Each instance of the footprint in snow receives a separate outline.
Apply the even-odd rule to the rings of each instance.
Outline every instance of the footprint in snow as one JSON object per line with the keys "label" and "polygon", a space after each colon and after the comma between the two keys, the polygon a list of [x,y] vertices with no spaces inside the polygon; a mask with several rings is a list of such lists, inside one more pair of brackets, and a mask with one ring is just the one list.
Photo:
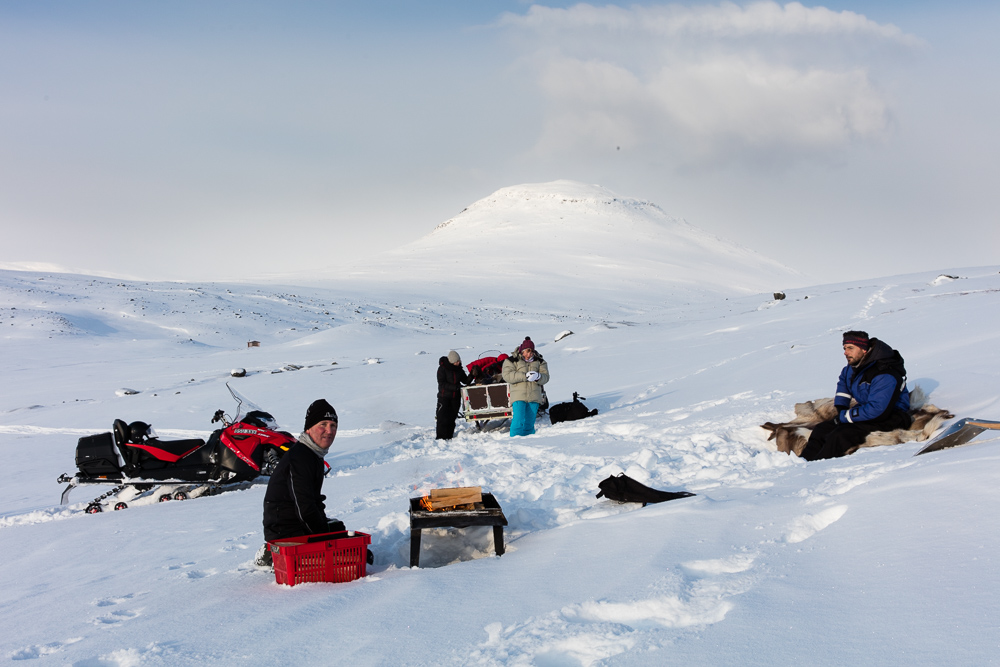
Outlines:
{"label": "footprint in snow", "polygon": [[82,636],[61,641],[52,642],[42,645],[33,645],[22,648],[15,651],[10,655],[11,660],[24,660],[35,659],[56,653],[60,651],[65,647],[73,644],[82,640]]}
{"label": "footprint in snow", "polygon": [[470,663],[483,664],[594,665],[608,658],[625,653],[660,649],[674,640],[661,632],[670,629],[683,631],[721,622],[735,605],[728,599],[748,591],[750,581],[742,573],[752,568],[756,555],[736,554],[725,558],[686,562],[681,567],[694,577],[665,594],[629,600],[590,600],[568,606],[505,628],[498,622],[486,626],[487,641],[472,651]]}
{"label": "footprint in snow", "polygon": [[119,626],[126,621],[130,620],[139,616],[141,612],[136,610],[121,609],[113,611],[109,614],[95,618],[92,622],[99,627],[115,627]]}
{"label": "footprint in snow", "polygon": [[205,571],[197,570],[193,570],[186,573],[185,576],[189,579],[195,580],[196,579],[202,579],[213,575],[217,573],[215,569],[203,570]]}
{"label": "footprint in snow", "polygon": [[226,544],[220,551],[225,552],[229,552],[237,550],[246,550],[252,548],[246,542],[258,534],[257,531],[252,531],[236,537],[230,537],[225,540]]}
{"label": "footprint in snow", "polygon": [[175,564],[167,566],[163,566],[169,571],[171,571],[190,567],[196,564],[193,562],[185,562],[187,563]]}
{"label": "footprint in snow", "polygon": [[225,541],[229,542],[238,541],[243,541],[253,537],[258,534],[258,531],[251,531],[237,537],[229,538]]}
{"label": "footprint in snow", "polygon": [[689,561],[682,564],[682,567],[690,571],[708,574],[733,574],[743,572],[749,569],[753,564],[755,556],[747,554],[738,554],[723,558],[716,559]]}
{"label": "footprint in snow", "polygon": [[121,596],[114,596],[100,599],[92,603],[96,606],[101,607],[113,606],[125,602],[134,598],[136,594],[129,594]]}
{"label": "footprint in snow", "polygon": [[784,536],[784,541],[788,543],[797,543],[805,540],[839,520],[846,512],[848,508],[846,505],[837,505],[814,514],[807,514],[794,519],[790,524]]}
{"label": "footprint in snow", "polygon": [[722,621],[733,605],[729,601],[704,597],[689,599],[670,595],[624,602],[592,601],[571,605],[505,628],[498,622],[486,626],[487,641],[472,651],[468,664],[594,665],[608,658],[635,650],[649,651],[658,648],[663,639],[656,631],[704,626]]}
{"label": "footprint in snow", "polygon": [[891,465],[879,463],[848,467],[841,470],[830,470],[831,477],[816,487],[814,494],[808,501],[812,503],[821,502],[832,496],[842,495],[857,487],[868,483],[894,470],[912,465],[912,463],[905,462],[900,464]]}

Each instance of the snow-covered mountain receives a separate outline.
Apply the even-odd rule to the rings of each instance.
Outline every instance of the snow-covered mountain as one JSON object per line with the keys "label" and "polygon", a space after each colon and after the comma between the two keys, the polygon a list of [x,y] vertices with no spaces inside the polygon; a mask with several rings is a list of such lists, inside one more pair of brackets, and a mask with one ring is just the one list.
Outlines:
{"label": "snow-covered mountain", "polygon": [[582,288],[603,299],[660,302],[675,297],[689,298],[693,294],[739,294],[775,291],[804,284],[805,277],[771,259],[710,234],[665,213],[654,203],[621,197],[601,186],[563,180],[506,187],[476,202],[417,241],[330,274],[341,279],[398,280],[404,277],[409,284],[446,286],[493,297],[515,290],[553,293]]}

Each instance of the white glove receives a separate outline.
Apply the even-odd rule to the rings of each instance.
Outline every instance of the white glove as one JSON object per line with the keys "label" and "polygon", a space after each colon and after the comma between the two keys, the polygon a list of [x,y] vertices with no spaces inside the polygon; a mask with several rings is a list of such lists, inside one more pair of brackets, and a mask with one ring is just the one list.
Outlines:
{"label": "white glove", "polygon": [[530,382],[537,382],[540,378],[540,374],[535,371],[529,371],[526,375],[526,380]]}

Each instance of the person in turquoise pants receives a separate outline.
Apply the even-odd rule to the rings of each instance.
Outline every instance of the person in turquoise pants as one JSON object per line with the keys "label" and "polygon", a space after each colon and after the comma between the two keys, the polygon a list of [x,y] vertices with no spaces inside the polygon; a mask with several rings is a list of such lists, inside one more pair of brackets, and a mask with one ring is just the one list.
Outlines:
{"label": "person in turquoise pants", "polygon": [[512,406],[512,418],[509,436],[530,435],[535,432],[534,425],[542,398],[542,387],[549,379],[548,365],[537,351],[530,337],[526,337],[514,353],[503,362],[502,374],[504,382],[510,384],[510,395]]}

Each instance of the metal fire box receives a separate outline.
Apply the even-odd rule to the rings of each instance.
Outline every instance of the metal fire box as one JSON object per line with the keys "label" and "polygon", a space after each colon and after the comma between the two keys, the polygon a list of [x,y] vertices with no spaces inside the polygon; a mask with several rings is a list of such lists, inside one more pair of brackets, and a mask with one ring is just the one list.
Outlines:
{"label": "metal fire box", "polygon": [[498,502],[491,493],[482,493],[482,503],[475,503],[474,509],[452,509],[429,511],[422,507],[420,497],[410,499],[410,522],[411,536],[410,567],[418,567],[419,561],[421,530],[425,528],[438,528],[442,527],[463,528],[474,526],[493,526],[495,553],[500,557],[505,552],[503,528],[508,522]]}

